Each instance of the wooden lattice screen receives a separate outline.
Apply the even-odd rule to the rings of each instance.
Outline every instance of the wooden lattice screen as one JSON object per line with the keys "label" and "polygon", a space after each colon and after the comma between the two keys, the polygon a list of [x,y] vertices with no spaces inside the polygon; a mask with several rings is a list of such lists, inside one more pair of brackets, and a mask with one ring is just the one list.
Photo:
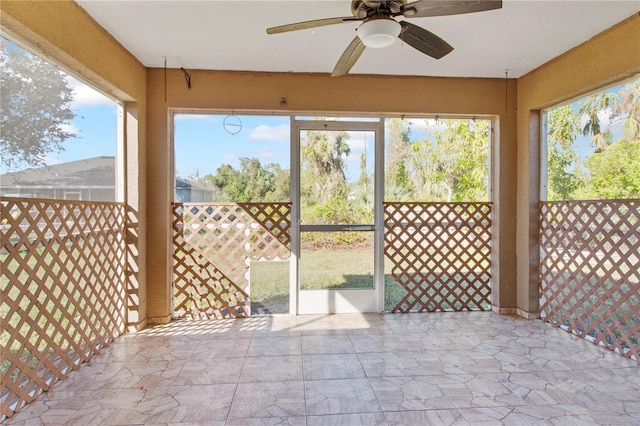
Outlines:
{"label": "wooden lattice screen", "polygon": [[394,280],[406,289],[406,294],[391,311],[395,312],[424,311],[461,311],[490,309],[491,299],[491,203],[399,203],[389,202],[384,204],[385,220],[385,257],[393,263],[391,273]]}
{"label": "wooden lattice screen", "polygon": [[0,225],[2,232],[0,286],[1,405],[3,418],[8,417],[82,364],[125,331],[125,206],[119,203],[93,203],[11,198],[1,198]]}
{"label": "wooden lattice screen", "polygon": [[610,201],[578,201],[544,202],[540,205],[541,222],[540,245],[541,250],[540,271],[540,311],[543,319],[570,332],[640,361],[640,200]]}
{"label": "wooden lattice screen", "polygon": [[290,203],[251,203],[229,204],[177,203],[173,207],[173,228],[174,236],[173,267],[174,309],[177,315],[195,318],[224,318],[243,317],[249,315],[249,290],[248,285],[249,265],[251,260],[282,260],[290,258]]}

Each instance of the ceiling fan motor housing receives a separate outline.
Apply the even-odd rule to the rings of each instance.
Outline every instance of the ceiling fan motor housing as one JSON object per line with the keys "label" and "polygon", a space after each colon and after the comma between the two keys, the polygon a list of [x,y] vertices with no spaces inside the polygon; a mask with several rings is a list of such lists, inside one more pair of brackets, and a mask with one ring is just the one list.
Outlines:
{"label": "ceiling fan motor housing", "polygon": [[352,14],[359,19],[365,19],[372,16],[383,15],[389,16],[391,14],[399,14],[403,5],[407,4],[407,0],[352,0],[351,6]]}

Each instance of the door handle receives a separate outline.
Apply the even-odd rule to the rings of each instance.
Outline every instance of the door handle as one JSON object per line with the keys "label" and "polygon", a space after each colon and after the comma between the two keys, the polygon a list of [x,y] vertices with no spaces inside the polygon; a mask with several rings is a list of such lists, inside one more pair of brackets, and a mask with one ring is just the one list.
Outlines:
{"label": "door handle", "polygon": [[358,226],[353,226],[347,227],[347,230],[350,231],[371,231],[375,230],[375,226],[373,225],[356,225]]}

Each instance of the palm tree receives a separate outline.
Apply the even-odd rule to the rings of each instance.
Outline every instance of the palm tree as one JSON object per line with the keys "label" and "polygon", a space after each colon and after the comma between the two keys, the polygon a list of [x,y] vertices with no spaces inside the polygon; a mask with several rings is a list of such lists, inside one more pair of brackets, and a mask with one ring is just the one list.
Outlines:
{"label": "palm tree", "polygon": [[349,135],[345,132],[313,131],[309,131],[303,143],[302,150],[303,169],[307,175],[306,181],[311,185],[309,195],[319,202],[325,202],[332,198],[346,194],[347,186],[345,171],[345,157],[349,155],[350,148],[347,142]]}
{"label": "palm tree", "polygon": [[636,79],[635,81],[628,84],[620,91],[620,101],[617,107],[613,112],[620,116],[626,116],[623,123],[623,139],[628,142],[636,140],[640,140],[640,79]]}
{"label": "palm tree", "polygon": [[390,201],[399,201],[410,198],[413,191],[409,175],[410,171],[411,149],[411,124],[407,119],[391,118],[387,129],[388,137],[387,135],[385,166],[385,200]]}
{"label": "palm tree", "polygon": [[582,129],[583,136],[587,136],[591,135],[590,145],[594,147],[596,153],[604,151],[611,143],[612,135],[608,130],[602,131],[599,113],[608,112],[610,118],[614,118],[616,109],[619,108],[619,102],[617,94],[604,92],[589,97],[580,105],[578,114],[582,116],[586,116],[587,120]]}

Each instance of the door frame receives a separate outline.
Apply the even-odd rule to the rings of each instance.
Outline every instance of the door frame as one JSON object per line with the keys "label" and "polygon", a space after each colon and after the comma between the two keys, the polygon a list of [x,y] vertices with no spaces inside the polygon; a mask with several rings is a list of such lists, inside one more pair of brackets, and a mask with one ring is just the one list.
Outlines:
{"label": "door frame", "polygon": [[[384,215],[383,211],[384,191],[384,134],[385,120],[381,117],[376,121],[331,121],[311,120],[292,117],[291,124],[290,172],[291,184],[291,248],[290,271],[290,311],[291,315],[309,314],[382,312],[384,305],[384,255],[383,251],[384,237]],[[300,132],[305,130],[334,131],[373,131],[375,140],[374,159],[374,289],[342,289],[300,290],[300,248],[301,219],[300,196],[301,166]]]}

